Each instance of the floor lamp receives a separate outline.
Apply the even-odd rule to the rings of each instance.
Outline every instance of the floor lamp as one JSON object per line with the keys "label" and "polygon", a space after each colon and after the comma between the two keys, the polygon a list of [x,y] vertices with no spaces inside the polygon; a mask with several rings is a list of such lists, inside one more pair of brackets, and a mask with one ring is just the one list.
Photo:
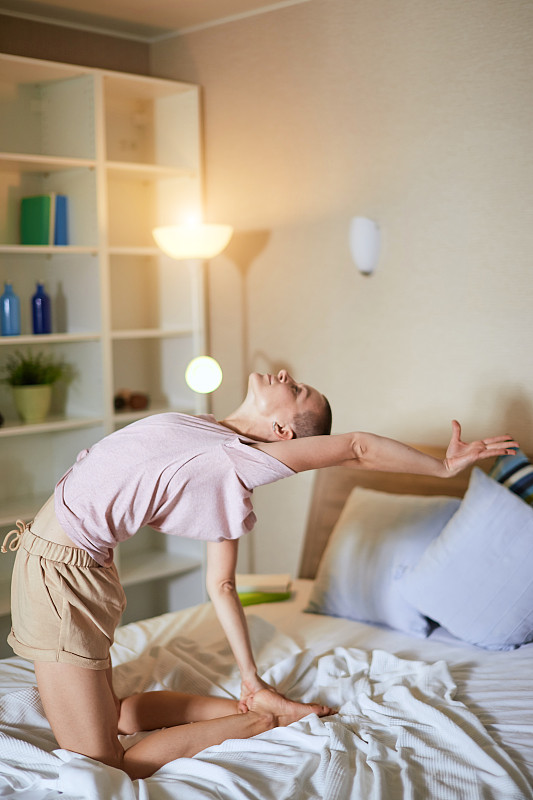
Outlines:
{"label": "floor lamp", "polygon": [[[179,225],[156,227],[152,232],[155,242],[164,253],[173,259],[200,262],[195,264],[196,274],[200,273],[199,278],[204,285],[205,276],[205,261],[214,257],[224,250],[230,240],[234,229],[229,225],[192,222]],[[186,368],[185,377],[188,386],[194,391],[201,394],[208,394],[217,389],[222,380],[222,371],[216,360],[206,355],[206,338],[205,334],[195,344],[195,351],[204,354],[193,359]],[[198,292],[201,298],[195,312],[198,321],[205,317],[203,292]],[[205,325],[197,325],[196,329],[205,330]]]}

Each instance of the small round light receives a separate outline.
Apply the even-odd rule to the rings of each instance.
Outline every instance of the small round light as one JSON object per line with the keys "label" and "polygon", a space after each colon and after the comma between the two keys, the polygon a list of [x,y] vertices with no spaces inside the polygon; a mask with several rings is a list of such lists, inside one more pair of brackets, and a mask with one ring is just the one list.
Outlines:
{"label": "small round light", "polygon": [[185,377],[187,385],[195,392],[204,394],[212,392],[218,388],[222,380],[222,372],[221,368],[216,360],[207,356],[202,356],[193,359],[187,367]]}

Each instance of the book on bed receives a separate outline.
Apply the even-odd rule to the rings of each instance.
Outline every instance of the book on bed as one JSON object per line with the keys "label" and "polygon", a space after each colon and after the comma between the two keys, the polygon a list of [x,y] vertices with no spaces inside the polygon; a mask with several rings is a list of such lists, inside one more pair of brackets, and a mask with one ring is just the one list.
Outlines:
{"label": "book on bed", "polygon": [[275,574],[248,574],[240,573],[236,575],[236,581],[237,591],[242,604],[247,605],[257,604],[267,602],[275,602],[289,599],[291,595],[291,575],[287,573]]}

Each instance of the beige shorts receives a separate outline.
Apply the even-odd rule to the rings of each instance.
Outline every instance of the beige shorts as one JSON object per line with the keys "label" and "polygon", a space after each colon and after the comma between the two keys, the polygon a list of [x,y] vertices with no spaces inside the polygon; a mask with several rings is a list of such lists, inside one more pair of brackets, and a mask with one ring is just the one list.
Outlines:
{"label": "beige shorts", "polygon": [[119,581],[116,566],[102,567],[84,550],[73,546],[66,546],[35,535],[27,526],[20,539],[13,571],[11,593],[12,628],[7,640],[16,654],[29,660],[68,663],[96,670],[105,669],[110,665],[109,651],[114,639],[114,633],[126,605],[125,594]]}

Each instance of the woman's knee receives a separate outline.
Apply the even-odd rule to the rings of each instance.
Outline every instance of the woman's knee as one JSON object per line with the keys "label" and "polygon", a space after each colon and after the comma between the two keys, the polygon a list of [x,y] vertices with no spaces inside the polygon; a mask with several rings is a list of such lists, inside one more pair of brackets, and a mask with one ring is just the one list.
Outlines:
{"label": "woman's knee", "polygon": [[121,734],[133,734],[139,732],[140,729],[137,711],[137,698],[141,695],[135,694],[118,701],[118,732]]}

